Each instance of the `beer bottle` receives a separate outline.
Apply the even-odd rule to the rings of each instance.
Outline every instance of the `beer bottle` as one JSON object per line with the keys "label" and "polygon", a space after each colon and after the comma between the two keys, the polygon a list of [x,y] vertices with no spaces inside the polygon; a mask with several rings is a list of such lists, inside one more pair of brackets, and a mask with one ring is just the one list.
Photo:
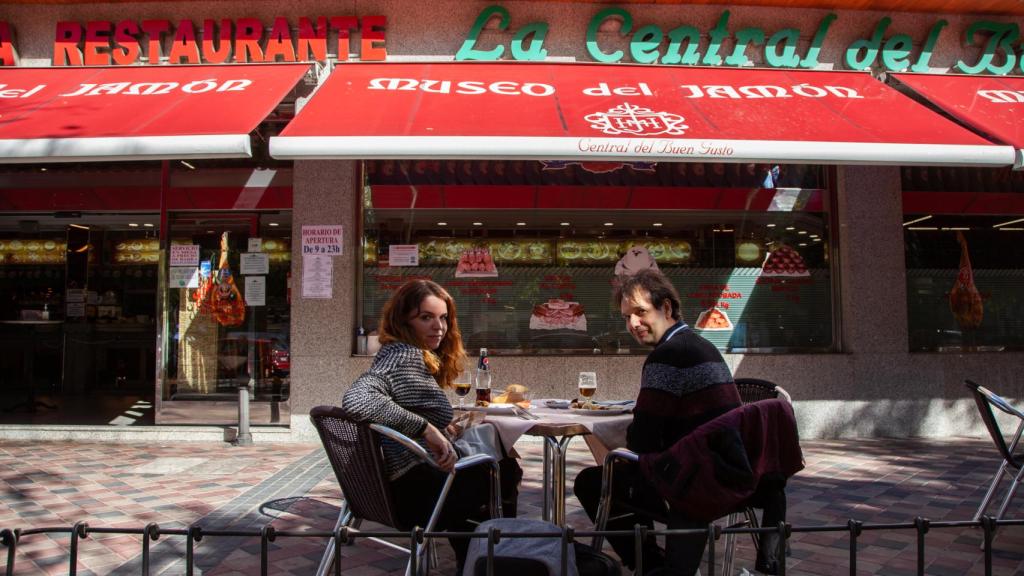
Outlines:
{"label": "beer bottle", "polygon": [[479,404],[485,402],[489,403],[491,399],[491,382],[492,376],[489,364],[489,360],[487,352],[487,348],[481,348],[475,376],[476,400]]}

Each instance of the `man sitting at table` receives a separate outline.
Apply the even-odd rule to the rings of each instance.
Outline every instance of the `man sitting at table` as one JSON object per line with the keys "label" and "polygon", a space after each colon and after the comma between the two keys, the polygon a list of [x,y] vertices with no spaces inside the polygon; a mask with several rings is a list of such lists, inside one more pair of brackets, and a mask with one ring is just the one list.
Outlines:
{"label": "man sitting at table", "polygon": [[[667,277],[654,270],[643,270],[632,276],[621,278],[615,294],[628,330],[639,343],[655,347],[644,362],[633,421],[627,430],[627,447],[638,454],[663,452],[699,426],[741,405],[741,400],[729,368],[715,346],[690,328],[681,318],[679,294]],[[625,503],[629,508],[612,508],[606,530],[631,530],[635,524],[653,527],[652,517],[668,518],[670,529],[706,528],[706,524],[686,518],[668,509],[655,488],[644,478],[636,464],[616,464],[613,482],[613,503]],[[670,537],[663,552],[652,536],[643,543],[643,568],[645,574],[694,574],[699,567],[706,542],[706,533],[700,536]],[[592,520],[596,518],[601,486],[601,466],[585,468],[575,479],[574,492]],[[773,525],[785,515],[785,495],[779,488],[766,503],[764,525]],[[632,537],[609,537],[609,541],[625,565],[632,569],[636,563]],[[756,566],[759,571],[775,573],[774,546],[761,546]]]}

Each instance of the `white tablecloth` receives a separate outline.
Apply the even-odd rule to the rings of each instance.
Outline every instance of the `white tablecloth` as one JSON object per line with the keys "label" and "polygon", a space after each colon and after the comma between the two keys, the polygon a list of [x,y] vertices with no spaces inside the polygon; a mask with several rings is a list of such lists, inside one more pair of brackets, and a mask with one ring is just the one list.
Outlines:
{"label": "white tablecloth", "polygon": [[506,449],[510,449],[520,437],[537,424],[580,424],[608,449],[620,448],[626,446],[626,431],[632,420],[632,413],[627,413],[612,415],[596,415],[582,414],[566,409],[552,409],[544,407],[530,408],[531,413],[539,417],[539,420],[526,420],[514,415],[487,414],[485,421],[494,424]]}

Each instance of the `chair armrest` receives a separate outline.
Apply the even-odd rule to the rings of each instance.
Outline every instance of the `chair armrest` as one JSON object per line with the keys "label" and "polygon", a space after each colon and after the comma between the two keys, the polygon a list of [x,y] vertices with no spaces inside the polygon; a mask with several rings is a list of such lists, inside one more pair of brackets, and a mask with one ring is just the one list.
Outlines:
{"label": "chair armrest", "polygon": [[473,455],[465,456],[458,459],[455,465],[455,470],[460,470],[482,464],[496,464],[497,460],[492,455],[486,454],[475,454]]}
{"label": "chair armrest", "polygon": [[1024,413],[1014,407],[1010,404],[1002,397],[979,385],[978,389],[988,400],[991,403],[1002,411],[1008,414],[1024,420]]}
{"label": "chair armrest", "polygon": [[608,452],[604,461],[604,466],[611,466],[616,460],[620,460],[632,462],[639,462],[639,455],[631,450],[624,448],[618,448]]}
{"label": "chair armrest", "polygon": [[[602,482],[595,522],[595,529],[600,532],[606,529],[612,503],[613,464],[618,460],[633,462],[639,462],[639,454],[625,448],[618,448],[608,452],[604,460],[602,471]],[[603,536],[597,535],[592,538],[592,547],[600,551],[604,540]]]}
{"label": "chair armrest", "polygon": [[425,448],[409,437],[389,427],[379,424],[369,424],[369,428],[375,432],[401,445],[412,453],[419,459],[435,468],[440,469],[439,465]]}
{"label": "chair armrest", "polygon": [[[413,439],[389,427],[379,424],[370,424],[369,427],[379,434],[393,441],[398,443],[411,452],[419,459],[437,469],[442,470],[431,454]],[[497,462],[493,456],[485,454],[477,454],[458,459],[455,465],[455,470],[461,470],[470,467],[482,464],[493,464]]]}

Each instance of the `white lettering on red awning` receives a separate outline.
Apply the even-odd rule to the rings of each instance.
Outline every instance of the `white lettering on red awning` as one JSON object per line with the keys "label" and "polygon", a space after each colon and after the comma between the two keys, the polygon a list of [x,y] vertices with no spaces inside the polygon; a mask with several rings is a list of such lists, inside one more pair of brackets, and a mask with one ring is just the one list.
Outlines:
{"label": "white lettering on red awning", "polygon": [[115,82],[99,84],[82,83],[76,91],[59,95],[64,97],[109,95],[114,94],[139,95],[153,95],[168,94],[175,91],[195,94],[215,91],[219,92],[244,91],[252,84],[252,80],[246,79],[233,79],[220,82],[214,78],[205,80],[198,80],[183,84],[176,82]]}
{"label": "white lettering on red awning", "polygon": [[994,103],[1019,103],[1024,102],[1024,91],[1002,90],[979,90],[976,94]]}
{"label": "white lettering on red awning", "polygon": [[769,85],[741,86],[737,87],[728,85],[680,85],[681,89],[690,93],[684,93],[684,97],[692,99],[705,97],[714,98],[747,99],[776,98],[790,98],[797,96],[808,98],[824,98],[830,94],[839,98],[864,99],[855,89],[843,86],[816,86],[808,84],[800,84],[788,87]]}
{"label": "white lettering on red awning", "polygon": [[419,90],[425,92],[447,94],[451,93],[473,95],[489,93],[514,96],[521,95],[544,97],[555,93],[555,88],[551,85],[540,83],[522,83],[511,81],[498,81],[489,83],[474,81],[466,81],[434,80],[430,79],[420,80],[405,78],[374,78],[369,80],[368,89],[373,90],[400,91],[412,91]]}
{"label": "white lettering on red awning", "polygon": [[39,84],[31,88],[8,88],[8,84],[0,84],[0,98],[26,98],[30,97],[44,88],[45,88],[46,84]]}

